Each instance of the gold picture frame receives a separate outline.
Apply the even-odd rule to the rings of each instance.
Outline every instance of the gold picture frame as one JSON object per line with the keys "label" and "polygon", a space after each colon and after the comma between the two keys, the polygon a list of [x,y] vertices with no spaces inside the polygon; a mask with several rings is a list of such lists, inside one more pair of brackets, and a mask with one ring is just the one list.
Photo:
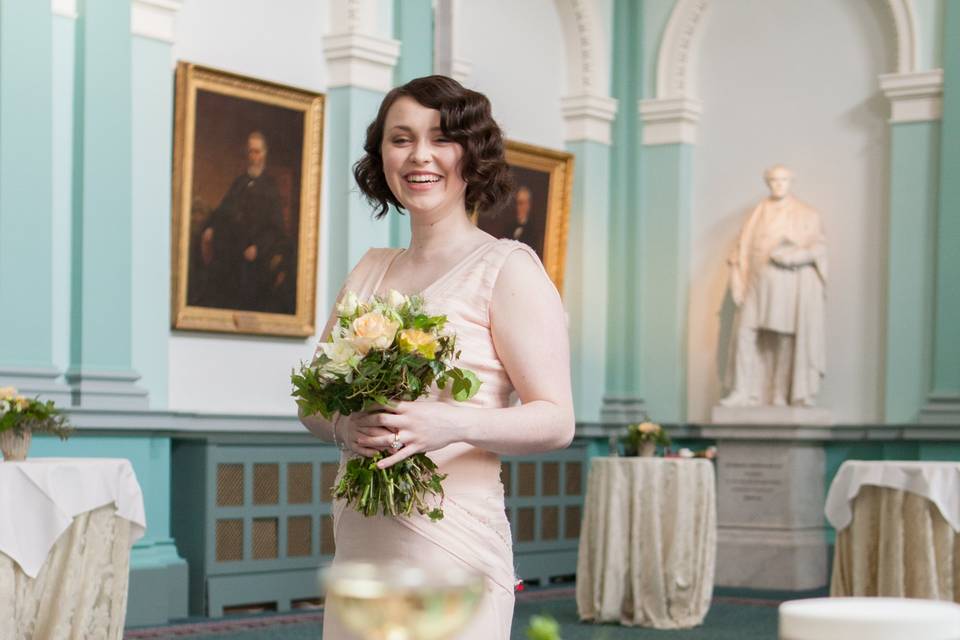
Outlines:
{"label": "gold picture frame", "polygon": [[315,333],[316,282],[325,95],[237,75],[181,61],[177,64],[173,167],[171,324],[174,329],[261,335],[308,337]]}
{"label": "gold picture frame", "polygon": [[516,186],[513,196],[503,207],[482,216],[474,215],[474,221],[479,227],[498,238],[513,238],[526,243],[537,252],[548,274],[562,296],[563,290],[569,221],[573,185],[574,157],[571,153],[508,140],[505,143],[506,160],[511,169]]}

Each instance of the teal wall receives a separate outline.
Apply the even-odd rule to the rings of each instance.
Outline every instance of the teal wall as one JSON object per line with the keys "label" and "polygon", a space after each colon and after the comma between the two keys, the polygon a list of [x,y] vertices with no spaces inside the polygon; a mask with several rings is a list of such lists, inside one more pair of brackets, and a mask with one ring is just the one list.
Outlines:
{"label": "teal wall", "polygon": [[53,226],[51,263],[53,274],[52,282],[53,316],[52,330],[53,362],[58,371],[66,370],[70,361],[69,345],[70,335],[72,204],[72,168],[73,146],[74,75],[73,60],[75,44],[76,23],[75,19],[54,15],[53,19],[52,60],[52,182]]}
{"label": "teal wall", "polygon": [[956,418],[960,421],[960,4],[947,1],[945,9],[943,54],[944,64],[944,87],[940,173],[940,195],[937,227],[935,304],[934,319],[934,354],[931,399],[947,400],[954,404]]}
{"label": "teal wall", "polygon": [[608,228],[610,152],[609,146],[595,141],[567,142],[567,150],[575,155],[575,174],[570,215],[565,283],[565,305],[570,319],[572,383],[577,421],[599,421],[602,398],[605,390],[606,312],[611,301],[608,297],[606,256],[609,246]]}
{"label": "teal wall", "polygon": [[[434,19],[431,0],[393,0],[393,37],[402,43],[399,58],[394,70],[394,85],[399,86],[416,78],[433,74],[433,64]],[[389,212],[390,236],[390,246],[399,248],[408,247],[411,233],[408,217],[394,209]]]}
{"label": "teal wall", "polygon": [[886,422],[902,423],[916,420],[930,386],[932,359],[933,296],[940,147],[940,125],[934,122],[896,123],[891,128],[890,203],[885,358],[884,418]]}
{"label": "teal wall", "polygon": [[327,134],[328,141],[327,179],[324,187],[328,193],[328,208],[327,275],[328,292],[327,309],[332,308],[340,287],[351,269],[370,247],[385,247],[390,245],[390,223],[386,220],[374,221],[371,208],[360,195],[352,176],[352,166],[362,155],[366,128],[376,115],[383,93],[361,88],[345,86],[330,89],[327,95]]}
{"label": "teal wall", "polygon": [[639,202],[643,187],[640,181],[641,139],[640,120],[637,108],[643,82],[642,42],[634,35],[643,31],[642,4],[627,0],[618,0],[614,6],[612,93],[619,106],[611,131],[610,208],[608,265],[611,299],[617,301],[607,307],[606,396],[643,400],[644,396],[640,320],[643,316],[642,290],[634,284],[641,273],[641,252],[637,249],[642,243]]}
{"label": "teal wall", "polygon": [[686,357],[691,203],[693,179],[692,146],[687,144],[669,144],[643,147],[640,180],[643,187],[641,198],[641,261],[638,285],[643,291],[644,312],[641,318],[641,367],[644,372],[644,391],[650,415],[654,420],[671,423],[683,423],[686,416]]}
{"label": "teal wall", "polygon": [[132,131],[132,86],[130,18],[131,5],[110,0],[85,0],[78,18],[74,64],[75,92],[73,161],[73,228],[71,372],[77,376],[89,371],[128,372],[131,365],[131,283]]}
{"label": "teal wall", "polygon": [[131,362],[133,369],[142,376],[139,384],[149,391],[150,408],[166,408],[168,380],[168,340],[170,332],[170,243],[171,175],[173,107],[172,56],[170,43],[134,36],[132,43],[132,107],[133,121],[132,150],[132,208],[131,331],[132,343]]}
{"label": "teal wall", "polygon": [[0,168],[0,274],[0,297],[4,309],[0,317],[0,363],[4,367],[53,368],[53,266],[52,137],[52,17],[49,3],[2,0],[0,4]]}

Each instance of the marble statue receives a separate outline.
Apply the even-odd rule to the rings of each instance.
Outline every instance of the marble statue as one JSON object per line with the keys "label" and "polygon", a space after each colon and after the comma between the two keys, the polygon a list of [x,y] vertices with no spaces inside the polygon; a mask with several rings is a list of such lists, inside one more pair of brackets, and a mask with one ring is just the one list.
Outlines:
{"label": "marble statue", "polygon": [[731,352],[732,391],[719,402],[723,407],[746,407],[766,405],[812,407],[825,369],[824,304],[827,275],[827,251],[819,213],[789,193],[793,175],[786,167],[778,165],[766,170],[764,177],[771,195],[759,203],[749,216],[741,231],[735,248],[729,259],[731,296],[738,309]]}

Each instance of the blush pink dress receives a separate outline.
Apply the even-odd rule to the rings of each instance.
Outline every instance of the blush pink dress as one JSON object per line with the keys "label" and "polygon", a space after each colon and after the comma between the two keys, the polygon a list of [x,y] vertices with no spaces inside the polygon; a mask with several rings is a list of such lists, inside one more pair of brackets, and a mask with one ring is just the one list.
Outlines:
{"label": "blush pink dress", "polygon": [[[365,517],[338,501],[333,506],[336,551],[334,564],[344,561],[407,562],[441,572],[453,564],[475,569],[486,576],[486,593],[477,616],[457,640],[509,640],[512,621],[515,579],[510,527],[506,518],[499,455],[462,443],[455,443],[428,454],[448,476],[445,481],[444,519],[433,523],[425,516],[395,517],[383,516]],[[477,395],[466,403],[457,403],[445,392],[436,391],[419,402],[443,402],[480,407],[500,408],[508,406],[513,388],[494,347],[490,328],[489,305],[494,284],[506,258],[515,251],[527,252],[539,266],[537,254],[525,244],[512,240],[495,240],[482,245],[422,291],[429,312],[448,315],[447,327],[456,334],[461,357],[457,365],[474,371],[483,383]],[[352,290],[362,299],[376,293],[381,295],[380,284],[400,249],[370,249],[348,277],[344,290]],[[346,640],[355,638],[338,624],[334,610],[324,616],[323,640]],[[341,458],[341,473],[347,458],[344,454]]]}

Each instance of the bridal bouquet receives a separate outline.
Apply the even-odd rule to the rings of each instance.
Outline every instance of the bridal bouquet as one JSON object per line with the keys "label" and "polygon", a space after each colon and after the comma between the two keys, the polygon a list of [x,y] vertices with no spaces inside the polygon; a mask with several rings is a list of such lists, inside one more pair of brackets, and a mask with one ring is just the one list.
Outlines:
{"label": "bridal bouquet", "polygon": [[[444,390],[450,384],[453,399],[464,402],[477,393],[481,383],[473,372],[451,366],[460,353],[456,349],[456,336],[444,330],[446,315],[428,315],[421,296],[406,296],[392,290],[387,296],[361,301],[350,291],[337,304],[337,320],[328,341],[322,342],[313,361],[292,373],[293,395],[302,411],[308,415],[319,414],[329,420],[336,414],[343,416],[388,405],[395,401],[413,401],[429,393],[433,384]],[[436,521],[443,517],[442,507],[429,508],[426,499],[429,494],[443,498],[442,481],[445,477],[430,458],[422,453],[415,454],[386,469],[379,469],[375,464],[389,454],[377,453],[372,458],[356,457],[351,459],[333,494],[366,516],[378,514],[409,515],[414,509]]]}

